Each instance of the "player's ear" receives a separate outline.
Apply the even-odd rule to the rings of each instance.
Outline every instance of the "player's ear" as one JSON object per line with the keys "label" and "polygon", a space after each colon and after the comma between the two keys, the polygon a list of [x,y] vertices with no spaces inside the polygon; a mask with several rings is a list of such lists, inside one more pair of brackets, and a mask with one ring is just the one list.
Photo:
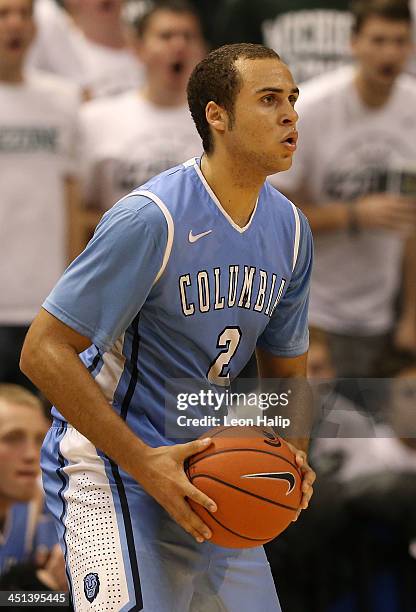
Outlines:
{"label": "player's ear", "polygon": [[228,119],[227,114],[225,110],[213,101],[210,101],[207,105],[205,111],[206,115],[206,119],[208,123],[215,131],[223,133],[227,130]]}

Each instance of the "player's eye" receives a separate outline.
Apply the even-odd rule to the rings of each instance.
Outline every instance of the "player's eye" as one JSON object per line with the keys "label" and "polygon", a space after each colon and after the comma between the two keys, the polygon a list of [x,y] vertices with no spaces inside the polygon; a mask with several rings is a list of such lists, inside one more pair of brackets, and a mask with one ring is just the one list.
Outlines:
{"label": "player's eye", "polygon": [[296,102],[297,102],[298,98],[298,96],[291,96],[290,95],[289,100],[293,107],[294,107]]}
{"label": "player's eye", "polygon": [[274,103],[275,101],[275,96],[273,95],[267,95],[262,97],[262,102],[266,105],[270,105]]}

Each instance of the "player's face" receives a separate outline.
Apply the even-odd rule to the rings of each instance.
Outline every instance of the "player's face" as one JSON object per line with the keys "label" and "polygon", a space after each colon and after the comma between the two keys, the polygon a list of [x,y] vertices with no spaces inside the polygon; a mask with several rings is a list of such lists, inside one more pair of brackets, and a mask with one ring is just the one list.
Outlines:
{"label": "player's face", "polygon": [[388,87],[392,85],[397,77],[403,70],[412,52],[411,29],[410,25],[404,21],[392,21],[376,16],[371,16],[364,22],[360,31],[352,39],[352,50],[358,62],[363,77],[371,84]]}
{"label": "player's face", "polygon": [[287,66],[278,59],[267,59],[254,60],[238,59],[236,65],[242,78],[243,85],[236,98],[234,123],[229,131],[225,134],[226,144],[232,156],[238,156],[240,160],[244,158],[248,168],[252,166],[259,168],[268,175],[291,168],[293,154],[296,149],[297,136],[296,125],[298,116],[294,107],[298,96],[298,89]]}
{"label": "player's face", "polygon": [[185,90],[188,79],[194,67],[202,58],[205,51],[200,26],[196,18],[190,13],[178,13],[167,10],[158,10],[151,18],[142,39],[138,42],[136,48],[141,60],[146,67],[148,75],[162,87],[172,90]]}
{"label": "player's face", "polygon": [[32,4],[31,0],[0,0],[0,64],[4,67],[10,67],[19,66],[23,63],[26,52],[33,39],[34,33],[34,25],[32,11]]}
{"label": "player's face", "polygon": [[0,499],[9,502],[27,501],[32,498],[37,488],[37,481],[39,474],[40,448],[47,429],[47,422],[40,409],[30,406],[15,404],[0,398],[0,464],[1,468],[0,489]]}

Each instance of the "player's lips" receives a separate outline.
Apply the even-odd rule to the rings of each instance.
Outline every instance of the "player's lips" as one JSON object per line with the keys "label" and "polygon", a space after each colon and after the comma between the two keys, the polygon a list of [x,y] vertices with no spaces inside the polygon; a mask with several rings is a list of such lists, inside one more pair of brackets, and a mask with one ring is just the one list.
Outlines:
{"label": "player's lips", "polygon": [[292,130],[281,140],[281,144],[282,144],[292,152],[296,151],[297,147],[298,136],[298,132],[296,130]]}

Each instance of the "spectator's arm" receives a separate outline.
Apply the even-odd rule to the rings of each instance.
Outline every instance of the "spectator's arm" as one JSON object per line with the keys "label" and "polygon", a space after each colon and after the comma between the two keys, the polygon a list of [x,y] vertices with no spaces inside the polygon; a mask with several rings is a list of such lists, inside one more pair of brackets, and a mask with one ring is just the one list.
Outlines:
{"label": "spectator's arm", "polygon": [[313,234],[317,233],[342,229],[346,229],[350,226],[351,220],[351,212],[346,204],[341,202],[330,202],[323,206],[318,206],[310,204],[306,194],[300,191],[289,193],[285,191],[285,195],[299,207],[308,219]]}
{"label": "spectator's arm", "polygon": [[408,239],[406,243],[403,266],[403,284],[402,311],[397,326],[395,337],[395,343],[398,349],[412,352],[416,352],[416,251],[416,234]]}
{"label": "spectator's arm", "polygon": [[65,196],[66,204],[67,226],[67,262],[68,264],[76,258],[85,247],[86,241],[83,218],[83,211],[81,205],[81,192],[79,182],[75,177],[67,177],[65,180]]}

